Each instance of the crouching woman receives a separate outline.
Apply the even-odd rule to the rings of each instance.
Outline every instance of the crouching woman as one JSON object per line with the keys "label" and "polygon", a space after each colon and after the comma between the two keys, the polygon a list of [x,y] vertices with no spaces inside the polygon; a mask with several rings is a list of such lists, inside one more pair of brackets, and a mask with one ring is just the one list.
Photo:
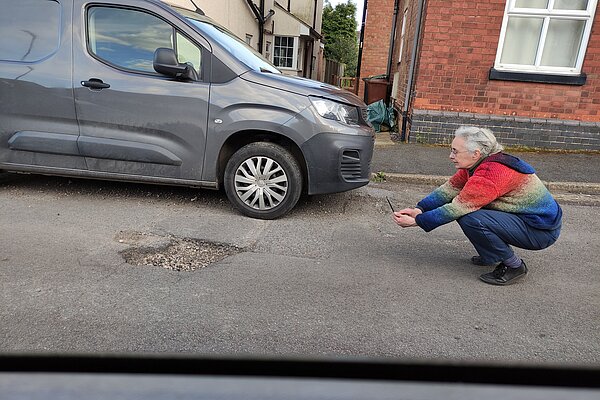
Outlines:
{"label": "crouching woman", "polygon": [[477,265],[497,265],[493,271],[479,276],[483,282],[495,285],[508,285],[527,274],[527,267],[524,261],[516,255],[512,247],[534,250],[541,250],[553,244],[558,238],[561,230],[562,210],[530,165],[515,157],[502,152],[503,148],[489,129],[476,127],[461,127],[456,130],[449,158],[458,170],[449,180],[418,203],[415,208],[406,208],[394,213],[394,221],[403,228],[417,226],[428,232],[444,224],[456,220],[479,255],[471,257],[471,262]]}

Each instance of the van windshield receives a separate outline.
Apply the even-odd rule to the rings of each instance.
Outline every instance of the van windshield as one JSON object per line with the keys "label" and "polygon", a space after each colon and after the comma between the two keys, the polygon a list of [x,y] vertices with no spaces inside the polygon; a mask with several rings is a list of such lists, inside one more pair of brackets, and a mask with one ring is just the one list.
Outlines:
{"label": "van windshield", "polygon": [[237,57],[241,61],[253,70],[280,74],[281,72],[261,54],[224,27],[219,25],[214,21],[209,18],[184,9],[177,8],[175,9],[185,17],[192,23],[208,34],[222,46]]}

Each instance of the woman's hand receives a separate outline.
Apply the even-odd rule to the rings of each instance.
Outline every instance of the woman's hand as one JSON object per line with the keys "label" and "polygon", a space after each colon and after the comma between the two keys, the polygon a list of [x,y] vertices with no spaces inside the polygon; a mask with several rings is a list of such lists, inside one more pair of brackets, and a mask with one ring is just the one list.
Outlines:
{"label": "woman's hand", "polygon": [[[404,209],[393,213],[394,221],[400,226],[404,228],[408,227],[412,227],[417,225],[415,219],[416,215],[421,214],[420,210],[416,209],[416,210],[420,211],[418,213],[414,211],[414,209]],[[411,215],[415,215],[414,217]]]}
{"label": "woman's hand", "polygon": [[407,215],[413,218],[416,218],[416,216],[422,213],[422,210],[418,208],[407,208],[400,210],[398,213],[402,214]]}

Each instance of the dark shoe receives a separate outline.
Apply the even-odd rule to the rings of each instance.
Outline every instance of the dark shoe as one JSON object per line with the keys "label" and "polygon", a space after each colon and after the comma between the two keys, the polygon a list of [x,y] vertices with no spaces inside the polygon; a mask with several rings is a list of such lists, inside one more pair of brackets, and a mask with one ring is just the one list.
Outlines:
{"label": "dark shoe", "polygon": [[480,266],[490,266],[495,265],[492,263],[485,263],[483,262],[481,257],[479,256],[472,256],[471,259],[472,264]]}
{"label": "dark shoe", "polygon": [[501,263],[490,273],[482,274],[480,277],[481,280],[486,283],[496,285],[507,285],[513,283],[520,278],[524,277],[527,273],[528,270],[524,261],[521,261],[521,266],[517,268],[511,268]]}

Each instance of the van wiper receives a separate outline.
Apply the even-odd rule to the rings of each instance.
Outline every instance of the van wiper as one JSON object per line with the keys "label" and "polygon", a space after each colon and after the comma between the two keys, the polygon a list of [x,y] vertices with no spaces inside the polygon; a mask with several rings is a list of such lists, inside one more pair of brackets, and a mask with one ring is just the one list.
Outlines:
{"label": "van wiper", "polygon": [[273,73],[272,71],[263,67],[260,67],[260,72]]}

